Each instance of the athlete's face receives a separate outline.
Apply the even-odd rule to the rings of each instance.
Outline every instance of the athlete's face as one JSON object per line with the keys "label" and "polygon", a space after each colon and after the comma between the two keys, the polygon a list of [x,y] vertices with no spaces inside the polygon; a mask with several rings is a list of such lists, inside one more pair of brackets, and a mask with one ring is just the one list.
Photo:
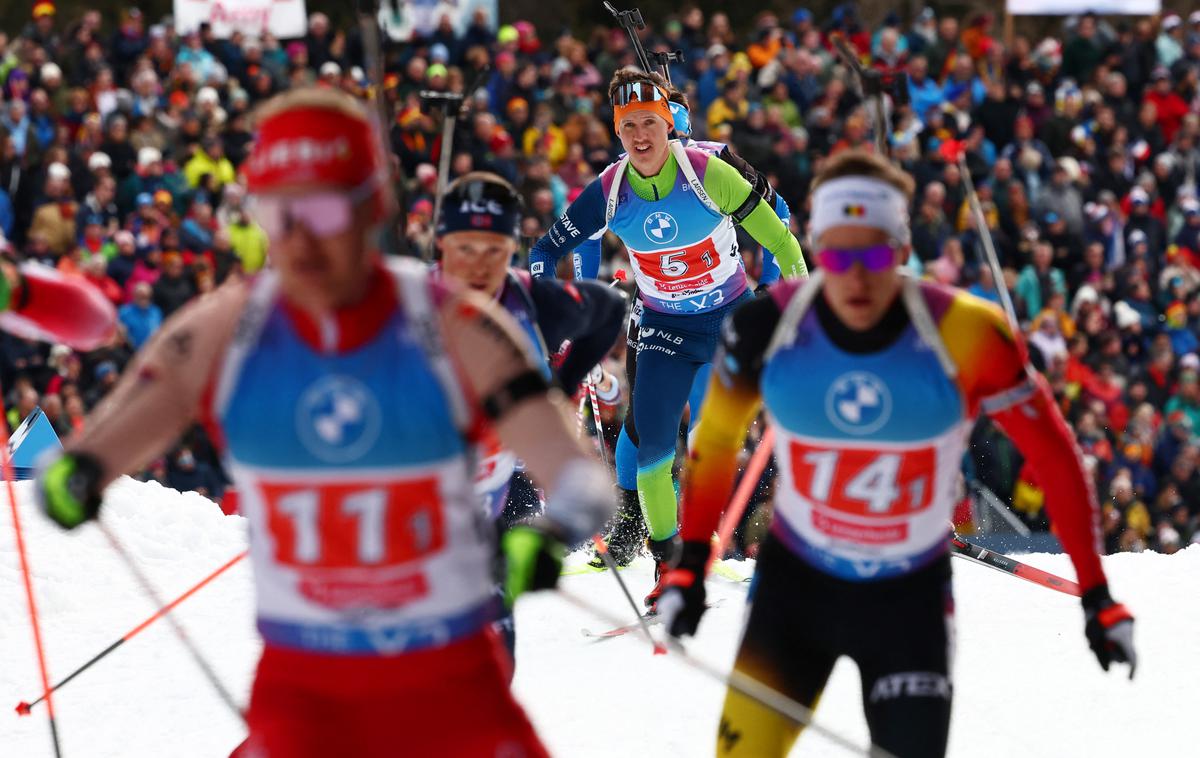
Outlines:
{"label": "athlete's face", "polygon": [[[355,304],[364,296],[378,252],[367,242],[367,230],[373,226],[374,214],[369,199],[347,208],[339,209],[347,214],[347,223],[327,234],[318,234],[303,220],[282,216],[284,222],[269,235],[271,265],[278,271],[282,293],[292,302],[307,311],[320,313]],[[271,193],[265,199],[281,201],[285,208],[292,202],[305,197],[333,193],[345,197],[345,189],[321,185],[306,184]]]}
{"label": "athlete's face", "polygon": [[509,264],[516,249],[516,241],[509,236],[484,231],[462,231],[443,235],[439,241],[442,257],[441,267],[444,275],[472,289],[494,296],[498,295],[504,282]]}
{"label": "athlete's face", "polygon": [[634,168],[643,176],[653,176],[659,172],[667,160],[669,127],[663,119],[652,112],[634,110],[620,120],[618,134]]}
{"label": "athlete's face", "polygon": [[[897,249],[893,266],[883,271],[870,271],[860,262],[856,262],[848,271],[837,273],[826,270],[823,288],[824,297],[837,317],[848,327],[857,331],[866,331],[879,322],[899,292],[901,281],[898,266],[907,258],[909,247],[905,246]],[[887,244],[890,236],[882,230],[855,226],[835,226],[826,230],[816,242],[819,249],[859,249]]]}

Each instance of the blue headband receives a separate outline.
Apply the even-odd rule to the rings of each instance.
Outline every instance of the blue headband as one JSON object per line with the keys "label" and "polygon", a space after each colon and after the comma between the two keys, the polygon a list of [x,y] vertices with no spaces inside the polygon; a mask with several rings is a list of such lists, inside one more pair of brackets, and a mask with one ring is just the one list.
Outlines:
{"label": "blue headband", "polygon": [[473,180],[460,185],[444,197],[436,232],[438,236],[461,231],[478,231],[495,233],[511,237],[518,237],[521,214],[521,200],[508,186],[485,180]]}

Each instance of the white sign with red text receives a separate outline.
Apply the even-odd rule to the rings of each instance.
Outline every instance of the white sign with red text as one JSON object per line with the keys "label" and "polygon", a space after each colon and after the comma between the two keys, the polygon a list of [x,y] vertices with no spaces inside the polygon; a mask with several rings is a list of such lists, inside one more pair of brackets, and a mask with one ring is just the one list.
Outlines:
{"label": "white sign with red text", "polygon": [[307,17],[305,0],[174,0],[175,28],[180,35],[197,30],[202,23],[209,22],[217,38],[230,38],[235,30],[249,36],[259,36],[266,32],[283,39],[303,37],[307,30]]}
{"label": "white sign with red text", "polygon": [[1161,0],[1007,0],[1007,12],[1011,15],[1075,15],[1089,12],[1111,15],[1157,15],[1161,8]]}

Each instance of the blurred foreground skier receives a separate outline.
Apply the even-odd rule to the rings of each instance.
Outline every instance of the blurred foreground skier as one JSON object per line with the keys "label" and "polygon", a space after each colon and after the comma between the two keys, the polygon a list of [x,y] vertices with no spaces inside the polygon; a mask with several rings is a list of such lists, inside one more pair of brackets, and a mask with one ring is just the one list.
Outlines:
{"label": "blurred foreground skier", "polygon": [[576,442],[560,392],[552,388],[517,324],[488,298],[440,283],[415,262],[384,263],[370,236],[392,203],[376,132],[358,102],[333,90],[297,89],[273,99],[258,114],[258,140],[246,165],[255,216],[271,238],[272,269],[251,280],[235,281],[183,309],[162,327],[65,452],[41,472],[37,488],[48,516],[70,528],[97,516],[105,486],[122,473],[140,467],[171,444],[197,413],[222,447],[249,522],[257,593],[257,624],[265,642],[247,715],[251,734],[234,755],[279,757],[430,755],[546,755],[529,722],[508,691],[506,658],[490,626],[497,613],[491,573],[494,534],[474,496],[474,444],[491,428],[548,490],[547,517],[505,535],[507,600],[529,589],[554,586],[564,545],[595,533],[611,513],[611,478]]}

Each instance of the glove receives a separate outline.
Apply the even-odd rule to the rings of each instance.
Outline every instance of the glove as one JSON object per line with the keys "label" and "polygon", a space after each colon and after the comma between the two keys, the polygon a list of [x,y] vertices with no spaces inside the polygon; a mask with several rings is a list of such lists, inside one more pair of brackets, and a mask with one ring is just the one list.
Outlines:
{"label": "glove", "polygon": [[656,607],[666,629],[674,636],[694,635],[706,607],[706,593],[704,581],[712,548],[710,542],[684,542],[677,565],[669,571],[664,580],[666,588]]}
{"label": "glove", "polygon": [[501,539],[501,546],[505,556],[504,600],[507,606],[511,608],[516,598],[524,592],[555,588],[566,551],[563,541],[544,528],[534,525],[518,525],[504,534]]}
{"label": "glove", "polygon": [[40,506],[50,519],[67,530],[77,527],[86,521],[97,517],[101,505],[104,477],[102,465],[96,458],[85,453],[67,454],[60,456],[39,474],[35,489]]}
{"label": "glove", "polygon": [[1124,605],[1113,601],[1106,584],[1101,584],[1083,593],[1082,600],[1086,620],[1085,631],[1090,646],[1104,670],[1108,672],[1111,662],[1129,663],[1129,679],[1133,678],[1136,666],[1136,654],[1132,640],[1134,618]]}

